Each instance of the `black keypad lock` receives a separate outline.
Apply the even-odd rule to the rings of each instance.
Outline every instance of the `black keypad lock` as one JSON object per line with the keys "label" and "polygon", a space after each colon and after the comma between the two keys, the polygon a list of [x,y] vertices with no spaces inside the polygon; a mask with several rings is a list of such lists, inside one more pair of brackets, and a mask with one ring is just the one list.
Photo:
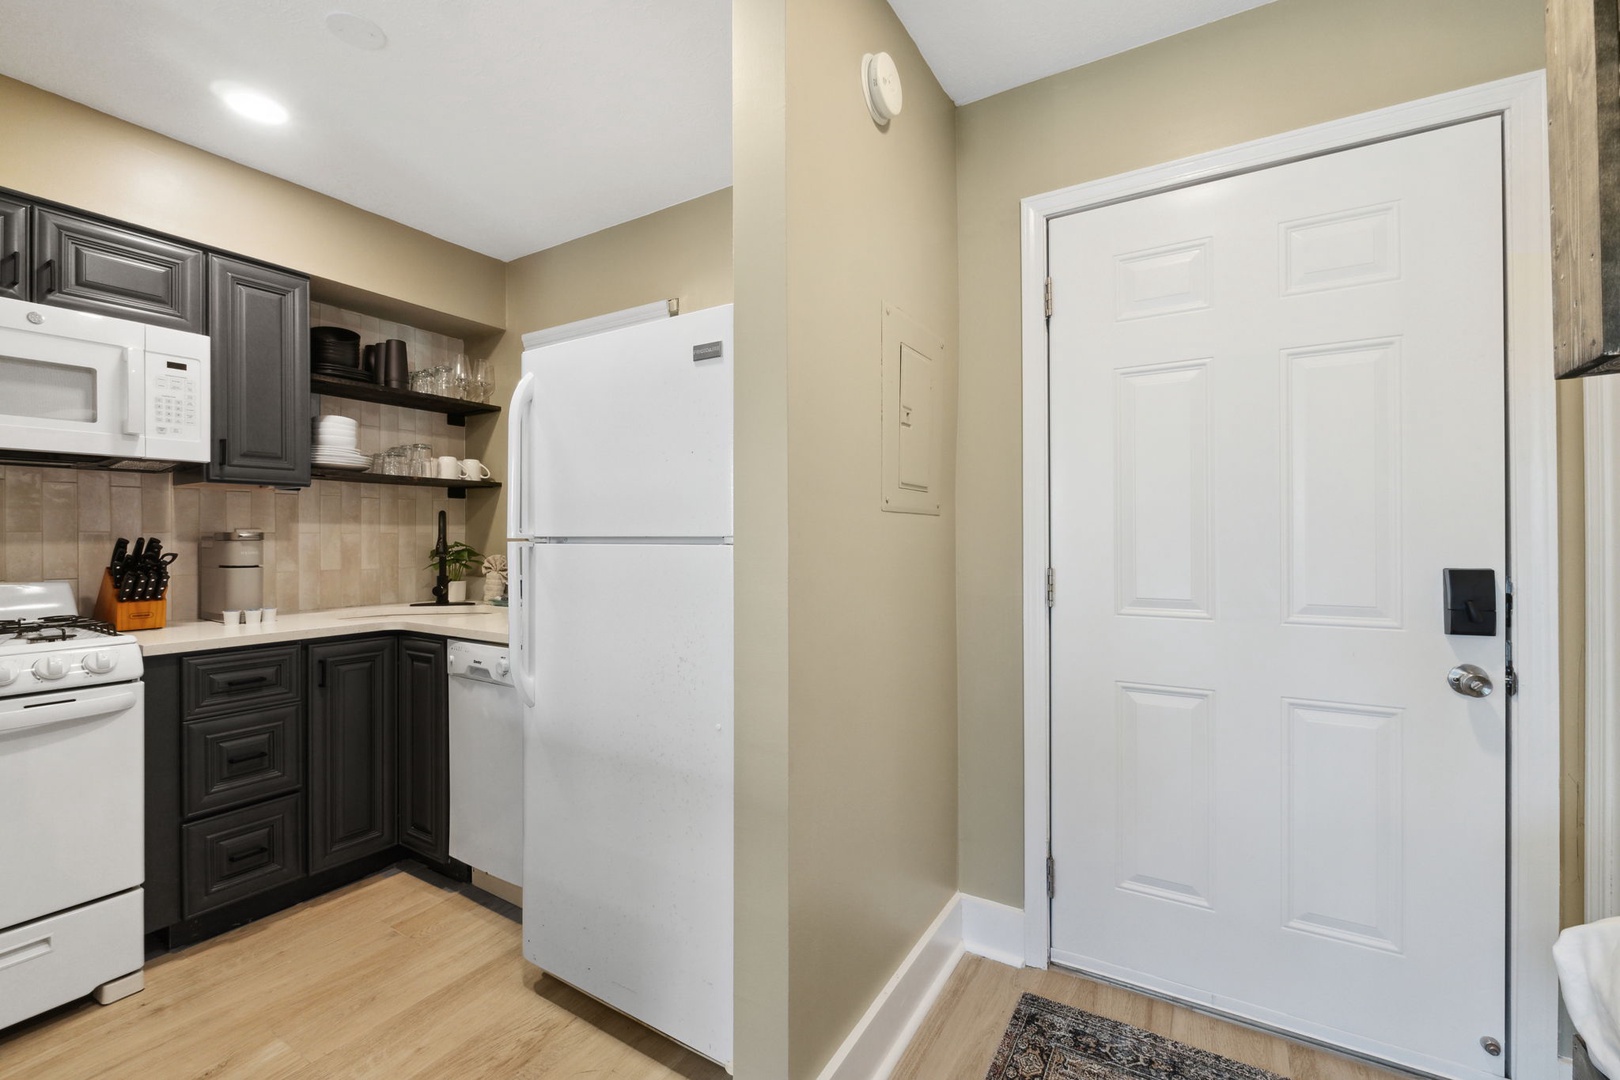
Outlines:
{"label": "black keypad lock", "polygon": [[1444,572],[1445,633],[1449,635],[1474,636],[1494,636],[1497,631],[1497,595],[1494,571],[1489,569],[1468,569],[1446,568]]}

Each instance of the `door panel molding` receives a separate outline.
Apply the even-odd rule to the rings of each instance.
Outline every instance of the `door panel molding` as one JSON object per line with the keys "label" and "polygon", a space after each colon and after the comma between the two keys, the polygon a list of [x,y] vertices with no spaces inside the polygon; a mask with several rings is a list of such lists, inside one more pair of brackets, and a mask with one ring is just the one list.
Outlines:
{"label": "door panel molding", "polygon": [[1025,963],[1045,969],[1051,952],[1047,872],[1050,820],[1049,468],[1048,349],[1046,306],[1049,220],[1115,202],[1476,119],[1500,115],[1504,131],[1505,250],[1507,331],[1509,533],[1515,605],[1515,668],[1520,680],[1511,726],[1508,894],[1509,948],[1507,1075],[1524,1080],[1553,1080],[1557,1074],[1557,984],[1550,951],[1558,930],[1559,846],[1559,689],[1556,422],[1555,384],[1545,377],[1545,360],[1553,345],[1545,74],[1534,72],[1024,199],[1021,208],[1023,371],[1023,586],[1025,809]]}

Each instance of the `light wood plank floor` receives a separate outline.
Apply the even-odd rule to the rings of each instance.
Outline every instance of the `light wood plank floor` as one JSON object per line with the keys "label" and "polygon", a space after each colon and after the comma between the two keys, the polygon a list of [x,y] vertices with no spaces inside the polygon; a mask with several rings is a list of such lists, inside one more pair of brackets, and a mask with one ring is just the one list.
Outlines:
{"label": "light wood plank floor", "polygon": [[396,869],[148,964],[145,991],[107,1007],[81,1002],[0,1034],[0,1076],[8,1080],[173,1080],[242,1078],[288,1080],[445,1078],[518,1080],[589,1077],[605,1080],[724,1080],[724,1071],[574,990],[543,976],[522,960],[520,928],[509,904],[479,901],[443,878]]}
{"label": "light wood plank floor", "polygon": [[1401,1075],[1316,1048],[1229,1023],[1172,1004],[1054,970],[1017,969],[972,955],[962,959],[892,1076],[892,1080],[983,1080],[1020,995],[1027,992],[1135,1026],[1297,1080],[1394,1080]]}

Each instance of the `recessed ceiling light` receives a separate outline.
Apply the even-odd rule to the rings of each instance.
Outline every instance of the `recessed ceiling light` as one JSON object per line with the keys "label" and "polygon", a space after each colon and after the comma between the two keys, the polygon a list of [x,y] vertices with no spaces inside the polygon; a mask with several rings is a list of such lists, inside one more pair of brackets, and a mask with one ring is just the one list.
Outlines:
{"label": "recessed ceiling light", "polygon": [[267,124],[282,124],[288,120],[289,114],[286,108],[263,93],[234,83],[216,82],[211,88],[229,108],[241,115],[257,122]]}
{"label": "recessed ceiling light", "polygon": [[386,34],[377,24],[361,16],[346,12],[334,12],[326,18],[326,26],[332,34],[349,45],[365,50],[374,51],[384,48],[388,41]]}

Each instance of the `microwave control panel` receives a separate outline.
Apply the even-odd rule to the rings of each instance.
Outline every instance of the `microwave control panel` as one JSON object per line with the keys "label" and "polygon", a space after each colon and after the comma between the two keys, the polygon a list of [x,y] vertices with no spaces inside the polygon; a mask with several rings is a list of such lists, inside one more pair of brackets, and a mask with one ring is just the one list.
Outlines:
{"label": "microwave control panel", "polygon": [[200,381],[195,362],[180,361],[162,357],[154,357],[156,362],[149,373],[147,401],[151,435],[159,438],[191,441],[198,440],[201,403],[199,399]]}
{"label": "microwave control panel", "polygon": [[145,456],[160,460],[205,462],[209,460],[211,424],[211,404],[209,370],[209,340],[204,336],[149,327],[144,379]]}

